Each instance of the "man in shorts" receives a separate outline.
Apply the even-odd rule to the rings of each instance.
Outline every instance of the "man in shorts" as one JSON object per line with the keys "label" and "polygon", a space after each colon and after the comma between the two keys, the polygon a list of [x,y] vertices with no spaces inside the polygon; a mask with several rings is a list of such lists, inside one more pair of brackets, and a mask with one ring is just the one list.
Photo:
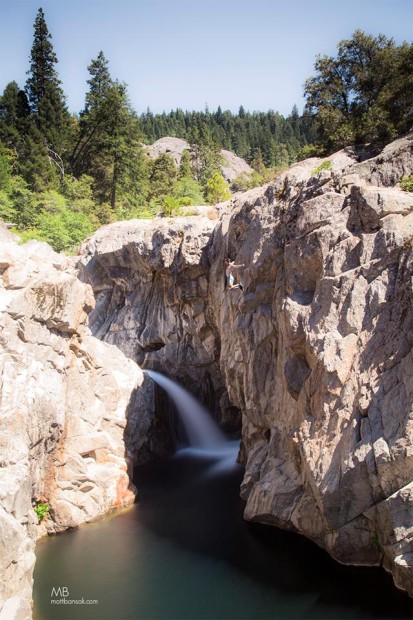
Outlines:
{"label": "man in shorts", "polygon": [[244,289],[242,282],[235,284],[235,280],[233,272],[236,268],[237,269],[241,268],[245,266],[244,264],[237,265],[232,261],[228,258],[225,260],[226,268],[225,274],[226,276],[227,287],[229,290],[240,289],[243,293]]}

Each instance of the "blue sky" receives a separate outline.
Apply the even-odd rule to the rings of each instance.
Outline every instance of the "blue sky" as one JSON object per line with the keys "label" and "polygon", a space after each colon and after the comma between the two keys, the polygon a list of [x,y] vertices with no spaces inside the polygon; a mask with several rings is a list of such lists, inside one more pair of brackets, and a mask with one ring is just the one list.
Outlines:
{"label": "blue sky", "polygon": [[59,62],[57,67],[71,112],[78,112],[83,107],[88,78],[87,65],[102,49],[108,59],[111,76],[127,83],[131,103],[138,113],[149,107],[155,112],[177,108],[203,110],[206,103],[212,111],[219,106],[236,112],[241,104],[248,110],[276,110],[287,116],[295,102],[301,111],[303,105],[302,84],[312,73],[316,53],[335,55],[337,41],[349,37],[358,27],[373,35],[382,33],[395,38],[396,42],[412,41],[413,0],[81,0],[0,0],[0,93],[12,79],[24,87],[33,37],[33,25],[39,6],[43,8]]}

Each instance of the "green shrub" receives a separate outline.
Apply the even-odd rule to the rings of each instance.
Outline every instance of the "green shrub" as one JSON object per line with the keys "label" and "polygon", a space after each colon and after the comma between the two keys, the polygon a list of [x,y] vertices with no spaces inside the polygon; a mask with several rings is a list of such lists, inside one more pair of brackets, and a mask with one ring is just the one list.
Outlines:
{"label": "green shrub", "polygon": [[136,219],[153,219],[153,213],[148,209],[143,209],[139,211],[138,212],[136,216]]}
{"label": "green shrub", "polygon": [[36,212],[45,212],[53,214],[61,212],[67,205],[67,201],[65,197],[60,193],[55,190],[51,189],[34,195],[34,203],[36,208]]}
{"label": "green shrub", "polygon": [[232,181],[231,186],[231,188],[236,192],[243,192],[249,190],[251,187],[251,175],[244,173],[243,173],[239,175]]}
{"label": "green shrub", "polygon": [[223,202],[231,198],[231,194],[228,185],[220,173],[216,172],[209,178],[206,184],[206,199],[209,204],[215,204],[219,202]]}
{"label": "green shrub", "polygon": [[274,169],[265,168],[263,173],[259,173],[254,170],[251,174],[245,172],[239,175],[232,181],[231,186],[232,190],[236,192],[241,191],[246,191],[253,188],[258,187],[272,180],[274,172]]}
{"label": "green shrub", "polygon": [[[185,177],[180,179],[175,183],[172,194],[175,199],[176,197],[179,201],[181,206],[190,206],[201,205],[205,202],[204,198],[202,194],[202,189],[200,184],[192,178]],[[181,201],[185,198],[185,204]]]}
{"label": "green shrub", "polygon": [[190,197],[180,197],[182,198],[178,198],[177,200],[179,207],[185,207],[194,206],[192,201]]}
{"label": "green shrub", "polygon": [[38,207],[34,198],[35,194],[29,189],[27,184],[22,177],[16,175],[11,178],[11,186],[8,195],[12,203],[15,214],[14,220],[19,228],[22,229],[30,227],[34,225],[38,211]]}
{"label": "green shrub", "polygon": [[90,176],[86,175],[82,175],[79,179],[66,175],[63,182],[63,192],[67,199],[71,202],[79,200],[93,200],[93,188],[94,179]]}
{"label": "green shrub", "polygon": [[181,215],[181,209],[180,205],[179,200],[169,195],[164,201],[162,215],[165,217],[172,217]]}
{"label": "green shrub", "polygon": [[14,222],[16,214],[16,210],[11,199],[8,194],[4,191],[0,190],[0,219],[9,222]]}
{"label": "green shrub", "polygon": [[325,160],[327,161],[322,162],[318,167],[313,170],[312,169],[312,174],[315,175],[324,170],[332,170],[332,164],[330,160]]}
{"label": "green shrub", "polygon": [[316,157],[322,157],[327,154],[324,147],[322,145],[314,144],[303,146],[296,157],[297,161],[301,161],[309,158]]}
{"label": "green shrub", "polygon": [[36,502],[38,503],[34,506],[34,510],[38,518],[40,524],[43,520],[48,514],[50,510],[50,505],[46,502]]}
{"label": "green shrub", "polygon": [[373,536],[371,543],[374,550],[381,553],[382,551],[381,545],[380,545],[378,537],[376,533]]}
{"label": "green shrub", "polygon": [[[105,203],[95,203],[93,215],[98,219],[99,225],[105,225],[113,222],[123,218],[118,219],[116,211],[114,213],[110,205],[104,202]],[[125,219],[133,219],[131,218],[124,218]],[[124,207],[120,207],[121,209]],[[93,220],[91,216],[92,222]]]}
{"label": "green shrub", "polygon": [[147,206],[131,206],[127,203],[120,203],[114,212],[112,212],[112,217],[111,221],[123,221],[135,219],[153,219],[155,213]]}
{"label": "green shrub", "polygon": [[409,175],[411,176],[405,176],[400,179],[400,186],[403,191],[412,192],[413,192],[413,174]]}
{"label": "green shrub", "polygon": [[63,251],[70,252],[94,231],[94,227],[88,218],[84,213],[70,211],[68,208],[62,208],[60,212],[51,213],[43,212],[38,215],[34,226],[27,229],[20,234],[21,239],[25,242],[34,239],[47,242],[55,251],[59,252]]}

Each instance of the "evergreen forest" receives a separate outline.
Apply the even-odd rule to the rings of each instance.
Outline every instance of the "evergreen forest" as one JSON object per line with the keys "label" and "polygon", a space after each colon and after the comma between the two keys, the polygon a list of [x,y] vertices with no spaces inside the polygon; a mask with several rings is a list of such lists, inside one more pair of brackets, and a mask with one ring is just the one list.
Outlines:
{"label": "evergreen forest", "polygon": [[[287,118],[274,111],[246,111],[241,105],[237,113],[222,109],[198,111],[175,110],[156,115],[149,110],[138,116],[129,101],[127,87],[111,75],[108,60],[101,50],[90,63],[84,108],[75,115],[69,113],[63,88],[57,69],[58,62],[43,10],[39,9],[35,19],[33,40],[25,85],[9,82],[0,98],[0,218],[13,226],[24,241],[33,238],[48,241],[56,251],[70,251],[101,225],[123,219],[178,215],[184,207],[214,203],[228,199],[233,191],[245,190],[269,181],[294,161],[313,156],[323,156],[352,144],[384,145],[413,128],[413,45],[405,42],[400,45],[383,35],[374,37],[357,30],[349,40],[339,41],[336,57],[318,56],[315,62],[314,73],[304,84],[306,105],[301,115],[295,105]],[[190,144],[191,153],[185,150],[178,168],[170,154],[162,153],[154,160],[148,156],[144,147],[165,136],[183,138]],[[255,171],[249,176],[237,179],[229,186],[221,174],[221,149],[230,150],[247,161]]]}

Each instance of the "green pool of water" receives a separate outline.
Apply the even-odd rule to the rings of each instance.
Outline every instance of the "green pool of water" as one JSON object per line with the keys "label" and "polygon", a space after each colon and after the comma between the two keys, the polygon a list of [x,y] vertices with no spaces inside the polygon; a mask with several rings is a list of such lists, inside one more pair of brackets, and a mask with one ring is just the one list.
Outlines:
{"label": "green pool of water", "polygon": [[360,569],[342,566],[305,538],[269,527],[243,522],[243,503],[237,495],[243,471],[237,465],[220,472],[211,472],[211,461],[183,455],[172,459],[138,468],[135,476],[140,498],[132,508],[117,515],[38,543],[34,594],[37,620],[76,620],[80,619],[109,620],[217,620],[346,619],[413,618],[413,608],[410,598],[395,589],[389,576],[382,569]]}

